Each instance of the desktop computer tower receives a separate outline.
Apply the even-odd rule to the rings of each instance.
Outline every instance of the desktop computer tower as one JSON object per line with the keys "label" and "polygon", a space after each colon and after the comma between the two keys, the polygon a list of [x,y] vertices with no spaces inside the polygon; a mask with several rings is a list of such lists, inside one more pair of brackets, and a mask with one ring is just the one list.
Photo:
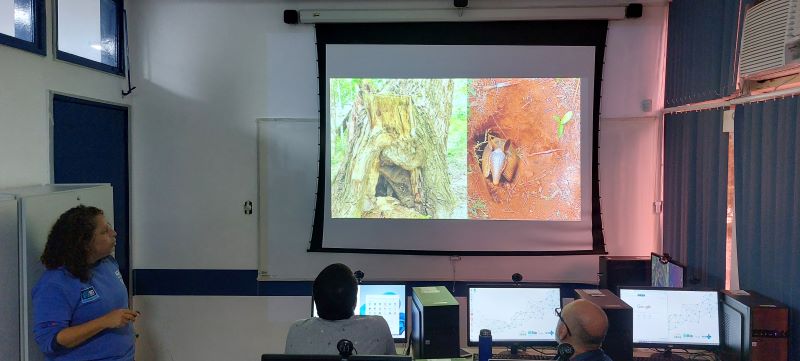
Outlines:
{"label": "desktop computer tower", "polygon": [[721,345],[723,359],[727,361],[788,361],[789,340],[788,336],[789,328],[789,310],[786,305],[751,291],[742,292],[725,290],[723,296],[721,331],[722,335]]}
{"label": "desktop computer tower", "polygon": [[608,331],[603,344],[603,349],[610,358],[615,361],[633,361],[633,344],[632,340],[633,334],[633,311],[631,307],[607,289],[595,290],[586,290],[578,289],[576,291],[578,299],[583,299],[593,303],[603,309],[608,317],[609,323]]}
{"label": "desktop computer tower", "polygon": [[649,257],[600,256],[599,259],[599,288],[609,290],[616,295],[619,295],[619,286],[651,286],[651,261]]}
{"label": "desktop computer tower", "polygon": [[448,290],[444,286],[412,288],[412,314],[411,343],[414,359],[458,358],[460,353],[459,330],[459,304]]}

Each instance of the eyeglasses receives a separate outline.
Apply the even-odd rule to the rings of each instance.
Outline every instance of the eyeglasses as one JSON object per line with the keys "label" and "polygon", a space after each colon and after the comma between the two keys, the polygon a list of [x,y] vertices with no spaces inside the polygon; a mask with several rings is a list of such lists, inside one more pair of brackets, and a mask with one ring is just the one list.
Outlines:
{"label": "eyeglasses", "polygon": [[561,308],[555,308],[555,313],[558,317],[561,323],[563,323],[567,331],[567,335],[570,336],[571,336],[571,332],[568,326],[563,318],[561,314],[562,310]]}

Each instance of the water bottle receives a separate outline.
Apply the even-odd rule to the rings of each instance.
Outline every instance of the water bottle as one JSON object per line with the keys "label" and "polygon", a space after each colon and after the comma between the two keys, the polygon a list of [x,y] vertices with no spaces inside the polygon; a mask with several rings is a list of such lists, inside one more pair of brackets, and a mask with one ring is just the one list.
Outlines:
{"label": "water bottle", "polygon": [[491,331],[487,329],[481,329],[479,335],[479,361],[488,361],[492,356],[492,338]]}

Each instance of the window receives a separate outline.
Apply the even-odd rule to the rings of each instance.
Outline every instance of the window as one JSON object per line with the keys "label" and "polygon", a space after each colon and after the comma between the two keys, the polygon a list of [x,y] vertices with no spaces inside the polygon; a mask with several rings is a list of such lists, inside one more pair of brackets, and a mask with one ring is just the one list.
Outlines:
{"label": "window", "polygon": [[735,192],[734,139],[734,134],[730,131],[728,146],[728,166],[727,189],[726,241],[726,274],[725,289],[739,289],[738,272],[737,252],[735,248],[737,246],[735,236]]}
{"label": "window", "polygon": [[57,58],[66,61],[123,76],[124,68],[122,17],[123,4],[122,0],[56,0],[56,24]]}
{"label": "window", "polygon": [[0,0],[0,44],[6,45],[43,55],[46,55],[45,44],[45,14],[44,0]]}

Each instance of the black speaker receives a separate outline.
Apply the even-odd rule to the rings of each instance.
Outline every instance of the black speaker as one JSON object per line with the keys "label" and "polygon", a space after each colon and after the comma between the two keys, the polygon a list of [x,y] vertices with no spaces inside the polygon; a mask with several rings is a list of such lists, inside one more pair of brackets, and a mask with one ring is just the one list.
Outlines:
{"label": "black speaker", "polygon": [[299,12],[296,10],[284,10],[283,17],[283,19],[284,23],[289,24],[298,24],[299,22]]}
{"label": "black speaker", "polygon": [[639,3],[632,3],[626,6],[625,15],[626,18],[641,18],[643,14],[643,5]]}
{"label": "black speaker", "polygon": [[651,286],[651,262],[649,257],[600,256],[599,261],[599,288],[609,290],[619,296],[619,286]]}
{"label": "black speaker", "polygon": [[602,347],[606,354],[614,361],[633,361],[633,344],[632,340],[633,324],[633,319],[632,308],[618,297],[606,289],[596,290],[601,292],[603,295],[592,294],[585,290],[577,289],[576,291],[578,298],[584,299],[597,305],[605,311],[609,321],[609,327]]}

